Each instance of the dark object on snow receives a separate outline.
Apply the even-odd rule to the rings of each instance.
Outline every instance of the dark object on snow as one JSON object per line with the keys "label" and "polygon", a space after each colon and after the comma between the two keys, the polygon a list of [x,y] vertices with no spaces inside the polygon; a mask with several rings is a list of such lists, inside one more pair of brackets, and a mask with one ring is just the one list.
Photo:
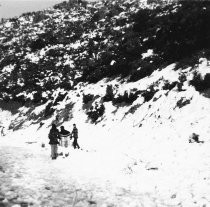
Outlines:
{"label": "dark object on snow", "polygon": [[5,127],[3,125],[1,131],[1,136],[5,136]]}
{"label": "dark object on snow", "polygon": [[51,145],[55,144],[59,144],[59,141],[58,140],[60,139],[60,135],[58,129],[57,129],[55,124],[52,124],[52,127],[48,136],[50,140],[49,144]]}
{"label": "dark object on snow", "polygon": [[96,205],[97,203],[95,201],[89,200],[88,199],[88,203],[91,205]]}
{"label": "dark object on snow", "polygon": [[152,167],[150,168],[146,169],[148,170],[158,170],[158,168],[156,167]]}
{"label": "dark object on snow", "polygon": [[30,141],[32,142],[29,141],[25,143],[29,144],[33,144],[38,142],[34,142]]}
{"label": "dark object on snow", "polygon": [[61,126],[60,128],[61,130],[60,131],[60,135],[65,136],[70,136],[70,132],[63,127],[65,126]]}
{"label": "dark object on snow", "polygon": [[51,145],[51,155],[52,159],[56,159],[58,155],[57,149],[57,145],[59,144],[60,135],[58,129],[57,129],[55,124],[52,124],[52,127],[48,136],[50,140],[49,144]]}
{"label": "dark object on snow", "polygon": [[45,124],[42,122],[40,122],[40,128]]}
{"label": "dark object on snow", "polygon": [[38,130],[45,124],[42,122],[40,122],[39,126],[37,130]]}
{"label": "dark object on snow", "polygon": [[78,139],[78,130],[75,123],[74,125],[73,123],[73,128],[71,136],[71,139],[73,137],[74,138],[73,143],[73,145],[74,149],[78,148],[79,150],[80,147],[77,141]]}
{"label": "dark object on snow", "polygon": [[61,145],[63,147],[68,147],[68,137],[70,136],[70,132],[66,130],[65,130],[64,126],[61,126],[60,128],[61,130],[60,131]]}
{"label": "dark object on snow", "polygon": [[1,165],[0,168],[0,172],[6,173],[5,172],[5,171],[3,167]]}
{"label": "dark object on snow", "polygon": [[200,141],[199,139],[199,135],[195,133],[192,133],[192,134],[189,139],[189,143],[195,143],[193,142],[200,143],[204,143],[204,141]]}

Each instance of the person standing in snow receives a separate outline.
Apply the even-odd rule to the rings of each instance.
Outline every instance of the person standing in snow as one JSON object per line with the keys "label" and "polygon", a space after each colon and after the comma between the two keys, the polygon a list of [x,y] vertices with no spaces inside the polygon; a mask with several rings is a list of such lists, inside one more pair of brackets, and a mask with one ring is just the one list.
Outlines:
{"label": "person standing in snow", "polygon": [[63,158],[65,154],[66,158],[69,154],[67,151],[68,145],[68,139],[70,136],[70,132],[66,130],[65,130],[64,126],[61,126],[60,129],[61,146],[63,149]]}
{"label": "person standing in snow", "polygon": [[75,123],[74,125],[73,123],[73,128],[71,136],[71,138],[75,139],[73,141],[73,145],[74,149],[78,148],[79,150],[80,147],[77,141],[78,139],[78,130]]}
{"label": "person standing in snow", "polygon": [[5,130],[4,132],[5,127],[3,125],[1,131],[1,136],[5,136]]}
{"label": "person standing in snow", "polygon": [[52,159],[56,159],[58,155],[58,146],[57,146],[59,143],[60,135],[58,129],[57,129],[55,124],[52,124],[52,128],[51,128],[48,136],[50,140],[49,144],[51,145],[51,157]]}

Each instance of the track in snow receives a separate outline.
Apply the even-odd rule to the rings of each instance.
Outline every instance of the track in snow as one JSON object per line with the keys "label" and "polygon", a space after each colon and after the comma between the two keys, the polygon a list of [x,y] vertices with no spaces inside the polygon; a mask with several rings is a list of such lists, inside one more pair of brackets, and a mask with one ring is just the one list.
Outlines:
{"label": "track in snow", "polygon": [[85,182],[79,182],[70,175],[66,177],[66,172],[56,164],[57,160],[51,160],[47,154],[42,153],[21,147],[0,147],[0,207],[25,207],[32,206],[39,207],[37,206],[50,207],[65,207],[69,206],[76,207],[84,207],[88,206],[95,207],[134,206],[144,206],[143,202],[150,203],[152,207],[155,203],[153,199],[147,194],[141,195],[133,194],[127,189],[113,187],[111,183],[107,181],[102,184],[92,180]]}

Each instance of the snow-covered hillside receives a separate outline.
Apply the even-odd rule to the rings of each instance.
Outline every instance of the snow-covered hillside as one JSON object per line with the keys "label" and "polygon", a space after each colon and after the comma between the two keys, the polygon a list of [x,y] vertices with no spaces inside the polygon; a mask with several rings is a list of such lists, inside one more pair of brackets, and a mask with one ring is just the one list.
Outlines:
{"label": "snow-covered hillside", "polygon": [[[101,207],[122,206],[160,206],[205,207],[210,206],[210,150],[210,103],[209,20],[210,2],[172,2],[168,4],[147,4],[146,1],[128,0],[103,1],[91,3],[71,0],[44,11],[24,14],[18,18],[8,19],[0,24],[0,125],[6,127],[1,131],[0,144],[0,205],[17,207],[22,206],[97,206]],[[68,158],[60,156],[55,160],[51,160],[48,133],[53,122],[59,127],[63,125],[67,130],[72,131],[72,125],[76,122],[79,132],[79,144],[82,150],[74,150],[70,145]],[[59,145],[59,153],[63,150]]]}
{"label": "snow-covered hillside", "polygon": [[[170,65],[160,71],[156,71],[150,76],[136,82],[128,83],[124,80],[120,79],[109,80],[105,79],[95,84],[80,84],[67,94],[65,98],[54,107],[55,111],[51,118],[42,119],[43,114],[48,102],[35,108],[21,107],[14,116],[4,111],[1,118],[3,124],[10,128],[7,132],[6,137],[1,137],[1,143],[5,146],[19,146],[26,147],[38,154],[43,153],[49,156],[50,151],[48,143],[48,135],[51,124],[55,121],[57,114],[59,117],[58,126],[63,125],[66,129],[71,130],[73,122],[77,124],[79,131],[79,143],[82,151],[69,148],[70,156],[64,159],[60,157],[55,161],[58,168],[67,173],[71,176],[83,183],[89,180],[97,180],[98,184],[108,180],[115,186],[122,187],[136,193],[142,193],[142,206],[210,206],[209,199],[210,179],[209,175],[210,163],[209,149],[210,145],[210,119],[209,115],[210,108],[209,89],[200,94],[197,90],[188,83],[193,79],[192,72],[196,71],[204,76],[209,72],[209,62],[203,58],[198,65],[193,68],[189,67],[184,70],[175,70],[175,64]],[[96,119],[91,119],[90,113],[92,105],[92,113],[104,105],[104,112]],[[112,100],[106,99],[107,88],[112,86],[113,96]],[[118,99],[126,93],[130,98],[132,93],[138,95],[131,102],[128,98]],[[199,136],[199,143],[192,139],[193,132]],[[136,203],[129,200],[126,206],[135,206]],[[123,204],[114,200],[117,207]],[[181,77],[183,81],[179,85]],[[54,96],[59,93],[59,89]],[[54,168],[54,164],[49,167]],[[41,127],[40,122],[44,123]],[[147,198],[146,194],[151,195]]]}

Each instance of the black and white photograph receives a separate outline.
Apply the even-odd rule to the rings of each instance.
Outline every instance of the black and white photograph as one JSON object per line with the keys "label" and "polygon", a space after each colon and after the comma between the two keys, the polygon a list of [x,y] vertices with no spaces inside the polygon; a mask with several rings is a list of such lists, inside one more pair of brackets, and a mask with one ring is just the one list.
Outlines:
{"label": "black and white photograph", "polygon": [[210,207],[210,1],[196,0],[49,0],[0,0],[0,207]]}

